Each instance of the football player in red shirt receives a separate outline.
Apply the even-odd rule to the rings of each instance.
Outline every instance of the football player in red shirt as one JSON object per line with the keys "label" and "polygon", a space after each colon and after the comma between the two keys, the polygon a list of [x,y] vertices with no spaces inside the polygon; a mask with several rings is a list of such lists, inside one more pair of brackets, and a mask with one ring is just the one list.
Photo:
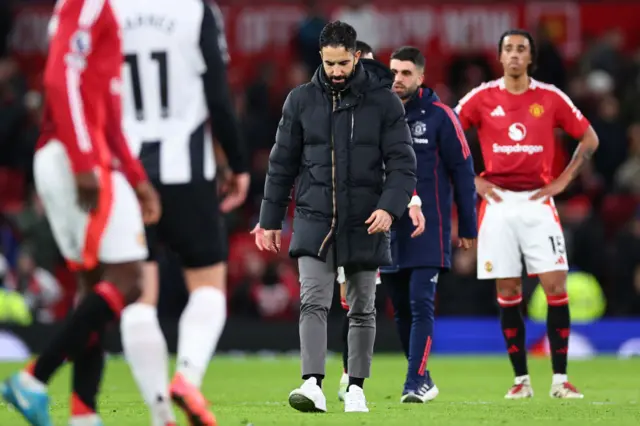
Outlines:
{"label": "football player in red shirt", "polygon": [[[463,97],[455,109],[464,128],[476,126],[486,170],[476,178],[477,191],[483,200],[479,211],[478,262],[478,279],[496,279],[498,301],[501,314],[501,324],[509,355],[516,376],[514,384],[504,397],[511,399],[531,397],[533,393],[527,368],[525,338],[525,327],[520,308],[522,300],[522,255],[529,275],[538,275],[548,299],[547,331],[551,349],[553,375],[550,396],[558,398],[583,398],[582,394],[568,381],[566,370],[570,321],[566,283],[568,269],[563,232],[552,197],[563,192],[580,171],[584,163],[589,162],[598,146],[598,138],[588,121],[563,92],[554,86],[534,80],[529,75],[535,63],[535,44],[530,34],[520,30],[511,30],[503,33],[498,46],[499,57],[504,70],[504,77],[482,84]],[[554,156],[554,129],[559,127],[580,142],[569,164],[557,179],[552,178],[552,164]]]}
{"label": "football player in red shirt", "polygon": [[138,296],[142,261],[148,257],[143,222],[156,223],[160,215],[159,200],[141,164],[130,152],[122,130],[120,87],[122,56],[119,24],[109,0],[58,0],[49,28],[51,37],[44,75],[45,105],[44,118],[34,160],[34,180],[59,249],[71,268],[79,273],[84,283],[92,284],[64,326],[34,363],[8,379],[1,388],[2,397],[19,411],[32,426],[48,426],[52,425],[48,410],[47,383],[66,358],[74,362],[71,425],[101,426],[102,422],[96,413],[96,396],[104,362],[101,336],[109,322],[117,320],[124,306]]}

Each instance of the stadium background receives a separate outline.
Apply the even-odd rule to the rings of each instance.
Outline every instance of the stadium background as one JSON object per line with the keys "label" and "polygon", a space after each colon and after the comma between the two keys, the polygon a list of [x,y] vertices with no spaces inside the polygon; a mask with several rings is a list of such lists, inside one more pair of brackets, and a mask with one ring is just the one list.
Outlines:
{"label": "stadium background", "polygon": [[[426,81],[449,106],[482,81],[500,76],[496,58],[498,37],[507,28],[524,27],[536,34],[540,53],[537,78],[565,90],[593,124],[602,144],[593,161],[557,203],[565,230],[572,273],[570,293],[573,313],[581,317],[571,349],[601,352],[640,352],[640,81],[640,30],[636,24],[640,3],[629,1],[586,2],[457,1],[453,4],[417,0],[333,1],[220,0],[231,57],[229,75],[239,116],[252,153],[252,186],[246,206],[226,217],[231,233],[229,273],[229,321],[219,348],[223,350],[294,350],[298,347],[297,326],[299,287],[294,264],[286,257],[258,253],[248,232],[257,220],[268,156],[286,92],[309,79],[309,71],[320,64],[317,52],[318,34],[328,19],[342,18],[356,27],[360,38],[372,45],[381,61],[386,61],[392,49],[409,43],[422,49],[427,58]],[[46,27],[53,1],[33,0],[2,0],[0,7],[0,280],[0,320],[6,333],[0,333],[0,358],[20,355],[22,341],[32,351],[38,351],[73,303],[74,279],[63,266],[36,194],[32,190],[31,164],[41,106],[40,79],[46,53]],[[453,272],[440,277],[434,352],[471,352],[502,353],[504,346],[499,331],[493,284],[475,280],[475,252],[455,251]],[[168,252],[162,264],[162,292],[159,312],[171,346],[175,349],[176,319],[186,299],[177,262]],[[525,290],[532,326],[527,333],[530,349],[544,351],[544,323],[536,320],[545,314],[535,302],[536,279],[527,277]],[[378,295],[379,324],[377,344],[378,350],[399,350],[383,288]],[[576,143],[558,133],[556,167],[558,174],[570,157]],[[332,349],[339,350],[339,321],[342,314],[336,288],[329,343]],[[118,335],[110,335],[110,348],[118,351]],[[474,150],[477,170],[482,170],[478,149]]]}

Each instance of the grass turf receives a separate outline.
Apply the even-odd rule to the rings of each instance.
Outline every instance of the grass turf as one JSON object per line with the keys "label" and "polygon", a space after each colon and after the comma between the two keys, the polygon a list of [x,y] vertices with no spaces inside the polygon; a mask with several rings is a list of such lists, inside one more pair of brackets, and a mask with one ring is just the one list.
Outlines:
{"label": "grass turf", "polygon": [[[441,394],[434,402],[422,405],[400,405],[399,400],[407,362],[399,356],[375,355],[371,379],[364,383],[371,413],[344,413],[342,404],[337,400],[337,387],[342,365],[337,357],[331,358],[327,366],[328,375],[323,385],[328,401],[328,414],[309,414],[299,413],[288,407],[287,394],[300,384],[298,359],[290,357],[215,357],[203,385],[205,396],[212,402],[220,426],[289,426],[338,425],[342,426],[405,425],[512,425],[523,426],[547,424],[572,426],[597,425],[640,426],[640,359],[622,360],[604,357],[591,360],[569,362],[571,381],[586,395],[584,400],[555,400],[548,396],[551,377],[549,359],[531,359],[529,364],[535,396],[532,400],[507,401],[503,397],[512,382],[512,373],[506,357],[454,357],[432,356],[429,365]],[[126,364],[122,359],[115,357],[109,360],[100,398],[100,411],[106,426],[150,426],[150,419]],[[68,421],[69,368],[65,368],[58,373],[50,387],[54,425],[66,425]],[[21,417],[0,402],[0,426],[17,426],[25,424]],[[0,364],[0,377],[5,377],[21,366],[16,364]],[[180,416],[177,424],[188,424]]]}

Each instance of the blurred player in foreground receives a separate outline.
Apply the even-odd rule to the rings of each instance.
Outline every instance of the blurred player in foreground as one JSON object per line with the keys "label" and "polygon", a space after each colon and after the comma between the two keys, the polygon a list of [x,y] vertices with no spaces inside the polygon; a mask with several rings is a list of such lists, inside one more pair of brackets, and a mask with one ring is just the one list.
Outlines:
{"label": "blurred player in foreground", "polygon": [[[525,340],[525,326],[520,308],[522,300],[522,255],[529,275],[538,275],[548,301],[547,329],[551,352],[553,374],[550,395],[556,398],[583,398],[582,394],[568,381],[567,364],[570,318],[566,285],[568,267],[563,232],[553,198],[566,189],[585,163],[589,162],[598,146],[598,138],[588,121],[565,94],[553,85],[542,83],[528,77],[535,65],[536,51],[531,34],[521,30],[511,30],[503,33],[498,45],[499,58],[504,70],[504,76],[497,80],[482,84],[463,97],[455,109],[465,129],[475,125],[478,129],[485,170],[476,179],[477,192],[483,199],[479,212],[478,279],[496,279],[497,299],[500,306],[502,330],[515,375],[515,383],[504,397],[511,399],[533,397],[533,391],[527,368]],[[570,162],[555,180],[551,175],[555,139],[554,130],[558,126],[580,142]]]}
{"label": "blurred player in foreground", "polygon": [[110,1],[67,0],[57,2],[50,26],[51,39],[44,78],[46,103],[44,119],[34,161],[34,177],[38,194],[41,198],[56,241],[63,255],[71,267],[82,274],[84,283],[96,285],[87,290],[63,328],[37,360],[26,369],[6,380],[1,395],[34,426],[52,426],[48,409],[47,383],[67,357],[74,363],[70,426],[98,426],[103,424],[96,413],[96,399],[104,362],[101,338],[107,324],[118,319],[125,305],[138,298],[142,263],[148,254],[144,239],[143,223],[156,223],[160,216],[160,207],[156,193],[148,181],[142,165],[130,153],[121,126],[120,76],[122,63],[120,28]]}
{"label": "blurred player in foreground", "polygon": [[393,266],[381,268],[381,279],[393,303],[395,320],[404,352],[408,360],[408,368],[401,399],[402,403],[423,403],[434,399],[439,392],[428,369],[428,360],[433,340],[436,288],[440,272],[451,268],[451,230],[452,200],[457,204],[459,245],[466,250],[474,247],[477,234],[476,199],[473,162],[467,142],[458,120],[452,110],[441,102],[433,90],[422,86],[424,78],[425,58],[417,48],[408,46],[397,49],[391,56],[390,68],[395,76],[393,90],[404,102],[406,118],[411,131],[417,160],[418,183],[407,213],[395,223],[392,229]]}
{"label": "blurred player in foreground", "polygon": [[[201,384],[226,322],[227,237],[220,211],[227,212],[240,206],[245,200],[249,184],[248,162],[228,86],[226,68],[228,56],[220,9],[213,3],[196,0],[113,0],[123,20],[123,43],[127,67],[123,71],[124,125],[132,151],[139,156],[153,185],[159,191],[163,215],[158,224],[146,229],[150,256],[144,267],[144,284],[142,297],[123,311],[121,325],[123,350],[144,399],[150,409],[154,426],[164,426],[175,422],[168,396],[179,406],[194,425],[212,426],[217,423],[200,391]],[[181,258],[189,299],[179,320],[176,370],[172,383],[168,384],[168,353],[166,343],[158,322],[156,309],[159,287],[157,256],[161,242]],[[216,191],[217,175],[213,144],[208,120],[223,149],[232,172],[225,198],[219,202]]]}

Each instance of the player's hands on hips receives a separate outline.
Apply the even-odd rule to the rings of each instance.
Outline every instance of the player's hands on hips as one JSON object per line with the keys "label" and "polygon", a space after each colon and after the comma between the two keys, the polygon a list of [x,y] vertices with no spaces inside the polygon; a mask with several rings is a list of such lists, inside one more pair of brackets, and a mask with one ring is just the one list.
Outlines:
{"label": "player's hands on hips", "polygon": [[158,195],[154,187],[147,180],[138,184],[135,189],[135,192],[139,201],[141,209],[143,221],[145,225],[149,225],[157,223],[159,221],[161,214],[161,206]]}
{"label": "player's hands on hips", "polygon": [[532,200],[537,200],[544,199],[545,201],[549,198],[561,193],[567,188],[569,182],[562,179],[556,179],[538,191],[533,194],[530,198]]}
{"label": "player's hands on hips", "polygon": [[242,173],[240,174],[234,174],[230,181],[229,180],[228,190],[225,197],[220,204],[220,210],[224,213],[230,212],[243,204],[246,198],[249,189],[250,181],[250,173]]}
{"label": "player's hands on hips", "polygon": [[500,188],[481,177],[477,176],[475,180],[476,191],[481,197],[489,202],[501,202],[502,200],[500,196],[495,192],[496,189],[500,190]]}
{"label": "player's hands on hips", "polygon": [[391,215],[387,211],[380,209],[374,211],[370,217],[365,221],[365,224],[370,225],[368,229],[368,233],[372,234],[389,231],[393,220]]}
{"label": "player's hands on hips", "polygon": [[98,207],[99,193],[100,189],[98,177],[95,172],[90,171],[88,172],[79,173],[75,175],[78,198],[78,203],[81,209],[86,212],[90,212]]}
{"label": "player's hands on hips", "polygon": [[458,242],[458,247],[465,249],[463,250],[468,250],[474,247],[476,243],[476,239],[474,237],[473,239],[467,238],[460,238]]}
{"label": "player's hands on hips", "polygon": [[265,246],[263,245],[264,233],[264,229],[261,228],[259,222],[253,229],[250,233],[250,234],[255,236],[255,243],[259,250],[261,251],[265,250]]}
{"label": "player's hands on hips", "polygon": [[267,250],[275,253],[279,253],[281,246],[281,230],[263,230],[263,247]]}
{"label": "player's hands on hips", "polygon": [[412,220],[415,229],[411,235],[412,239],[420,235],[424,232],[426,224],[426,220],[424,216],[420,206],[411,206],[409,209],[409,215]]}

